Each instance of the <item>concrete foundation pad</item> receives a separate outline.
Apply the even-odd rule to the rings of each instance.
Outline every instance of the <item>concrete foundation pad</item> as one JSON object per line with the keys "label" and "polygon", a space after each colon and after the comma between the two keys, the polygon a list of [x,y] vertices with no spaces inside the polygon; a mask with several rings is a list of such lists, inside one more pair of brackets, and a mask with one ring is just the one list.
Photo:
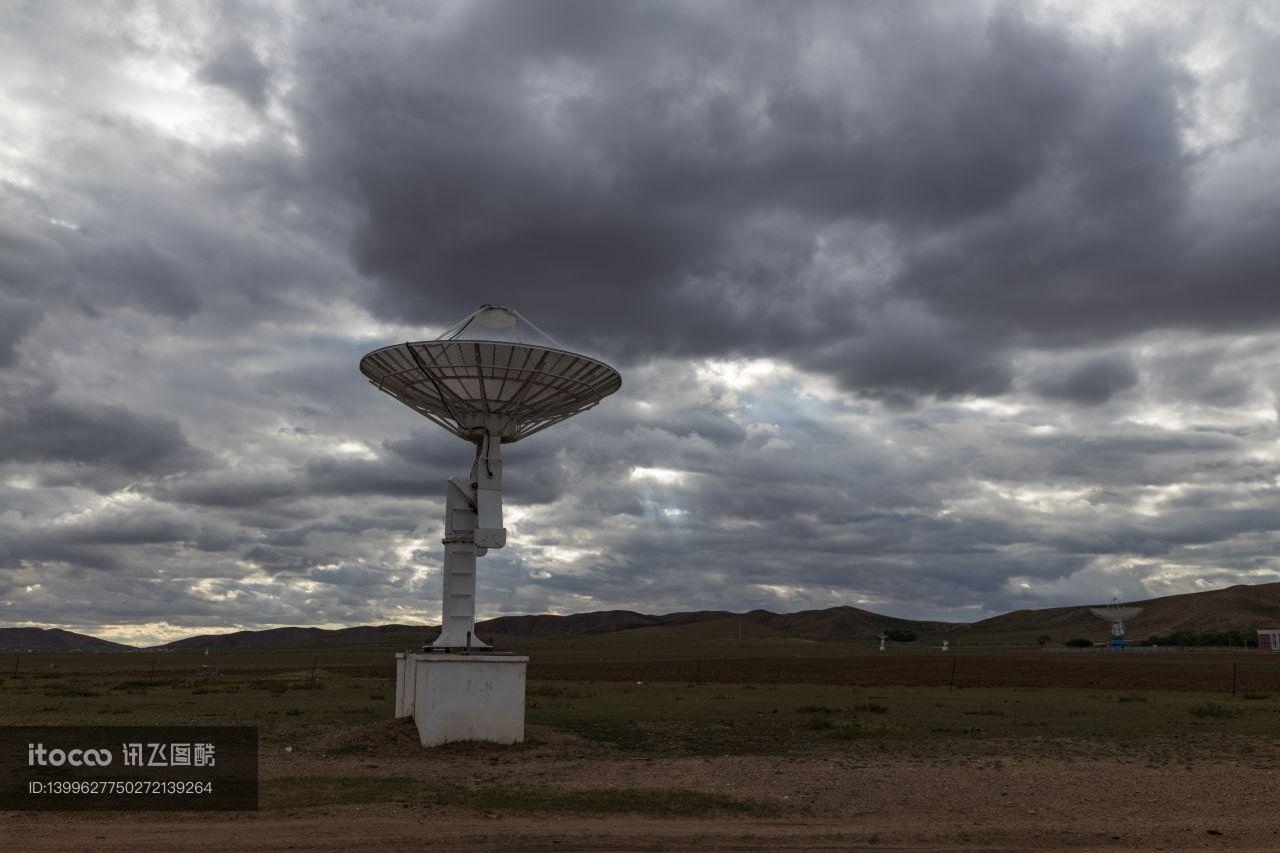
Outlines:
{"label": "concrete foundation pad", "polygon": [[396,715],[413,717],[423,746],[433,746],[454,741],[482,741],[511,744],[524,741],[525,688],[527,656],[484,654],[423,653],[397,653]]}

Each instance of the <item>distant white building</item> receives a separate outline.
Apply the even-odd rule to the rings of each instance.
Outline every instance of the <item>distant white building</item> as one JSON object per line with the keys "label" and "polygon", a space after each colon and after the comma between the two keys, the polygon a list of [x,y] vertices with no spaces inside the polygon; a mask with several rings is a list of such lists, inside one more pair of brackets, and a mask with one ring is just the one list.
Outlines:
{"label": "distant white building", "polygon": [[1258,629],[1258,649],[1261,651],[1280,651],[1280,628],[1272,629]]}

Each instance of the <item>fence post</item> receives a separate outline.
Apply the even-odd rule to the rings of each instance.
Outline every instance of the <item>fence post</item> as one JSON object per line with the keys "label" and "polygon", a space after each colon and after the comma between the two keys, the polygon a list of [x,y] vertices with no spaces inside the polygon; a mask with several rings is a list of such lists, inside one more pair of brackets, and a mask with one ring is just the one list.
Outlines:
{"label": "fence post", "polygon": [[1237,690],[1237,672],[1238,664],[1233,661],[1232,671],[1233,669],[1232,680],[1232,697],[1236,696]]}
{"label": "fence post", "polygon": [[948,689],[950,690],[954,689],[954,685],[956,672],[956,668],[958,663],[958,658],[953,658],[953,664],[951,670],[949,685]]}

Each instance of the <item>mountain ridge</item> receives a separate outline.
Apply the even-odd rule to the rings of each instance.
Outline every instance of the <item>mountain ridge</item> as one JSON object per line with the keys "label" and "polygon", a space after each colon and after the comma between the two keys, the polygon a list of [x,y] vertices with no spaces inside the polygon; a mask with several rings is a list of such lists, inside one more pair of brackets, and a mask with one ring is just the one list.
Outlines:
{"label": "mountain ridge", "polygon": [[45,651],[125,651],[137,649],[136,647],[58,628],[22,627],[0,628],[0,652],[19,652],[32,650]]}
{"label": "mountain ridge", "polygon": [[[600,636],[624,632],[669,629],[688,633],[702,626],[724,633],[750,625],[753,636],[770,636],[815,641],[869,640],[884,630],[899,629],[915,632],[921,639],[951,638],[953,642],[988,645],[1025,645],[1047,636],[1053,643],[1080,636],[1100,642],[1110,635],[1109,623],[1089,613],[1097,604],[1017,610],[969,623],[908,619],[884,615],[847,605],[786,613],[757,609],[741,613],[720,610],[688,611],[657,615],[628,610],[611,610],[563,615],[543,614],[504,616],[476,622],[478,637],[542,640]],[[1132,602],[1145,610],[1128,624],[1132,640],[1179,630],[1236,629],[1252,632],[1258,628],[1280,626],[1280,581],[1179,594]],[[411,649],[431,642],[439,631],[438,626],[391,624],[342,628],[286,627],[193,636],[146,648],[151,651],[256,650],[393,646]],[[0,651],[122,651],[136,648],[69,631],[24,627],[0,629]]]}

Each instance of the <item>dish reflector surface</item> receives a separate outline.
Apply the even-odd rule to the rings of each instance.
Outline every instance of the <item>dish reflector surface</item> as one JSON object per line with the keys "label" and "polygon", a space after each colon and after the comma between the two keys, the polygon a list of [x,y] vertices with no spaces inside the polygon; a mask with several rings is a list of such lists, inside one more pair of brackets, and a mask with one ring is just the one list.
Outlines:
{"label": "dish reflector surface", "polygon": [[[511,443],[594,406],[621,386],[619,372],[598,360],[563,350],[531,344],[482,340],[454,339],[397,344],[371,352],[360,361],[361,372],[379,388],[460,437],[477,442],[486,434],[501,436],[503,443]],[[476,320],[502,328],[507,319],[490,308]]]}
{"label": "dish reflector surface", "polygon": [[1143,607],[1125,607],[1112,605],[1112,606],[1097,608],[1090,608],[1090,612],[1094,615],[1104,619],[1109,619],[1115,621],[1126,621],[1135,617],[1142,612]]}

